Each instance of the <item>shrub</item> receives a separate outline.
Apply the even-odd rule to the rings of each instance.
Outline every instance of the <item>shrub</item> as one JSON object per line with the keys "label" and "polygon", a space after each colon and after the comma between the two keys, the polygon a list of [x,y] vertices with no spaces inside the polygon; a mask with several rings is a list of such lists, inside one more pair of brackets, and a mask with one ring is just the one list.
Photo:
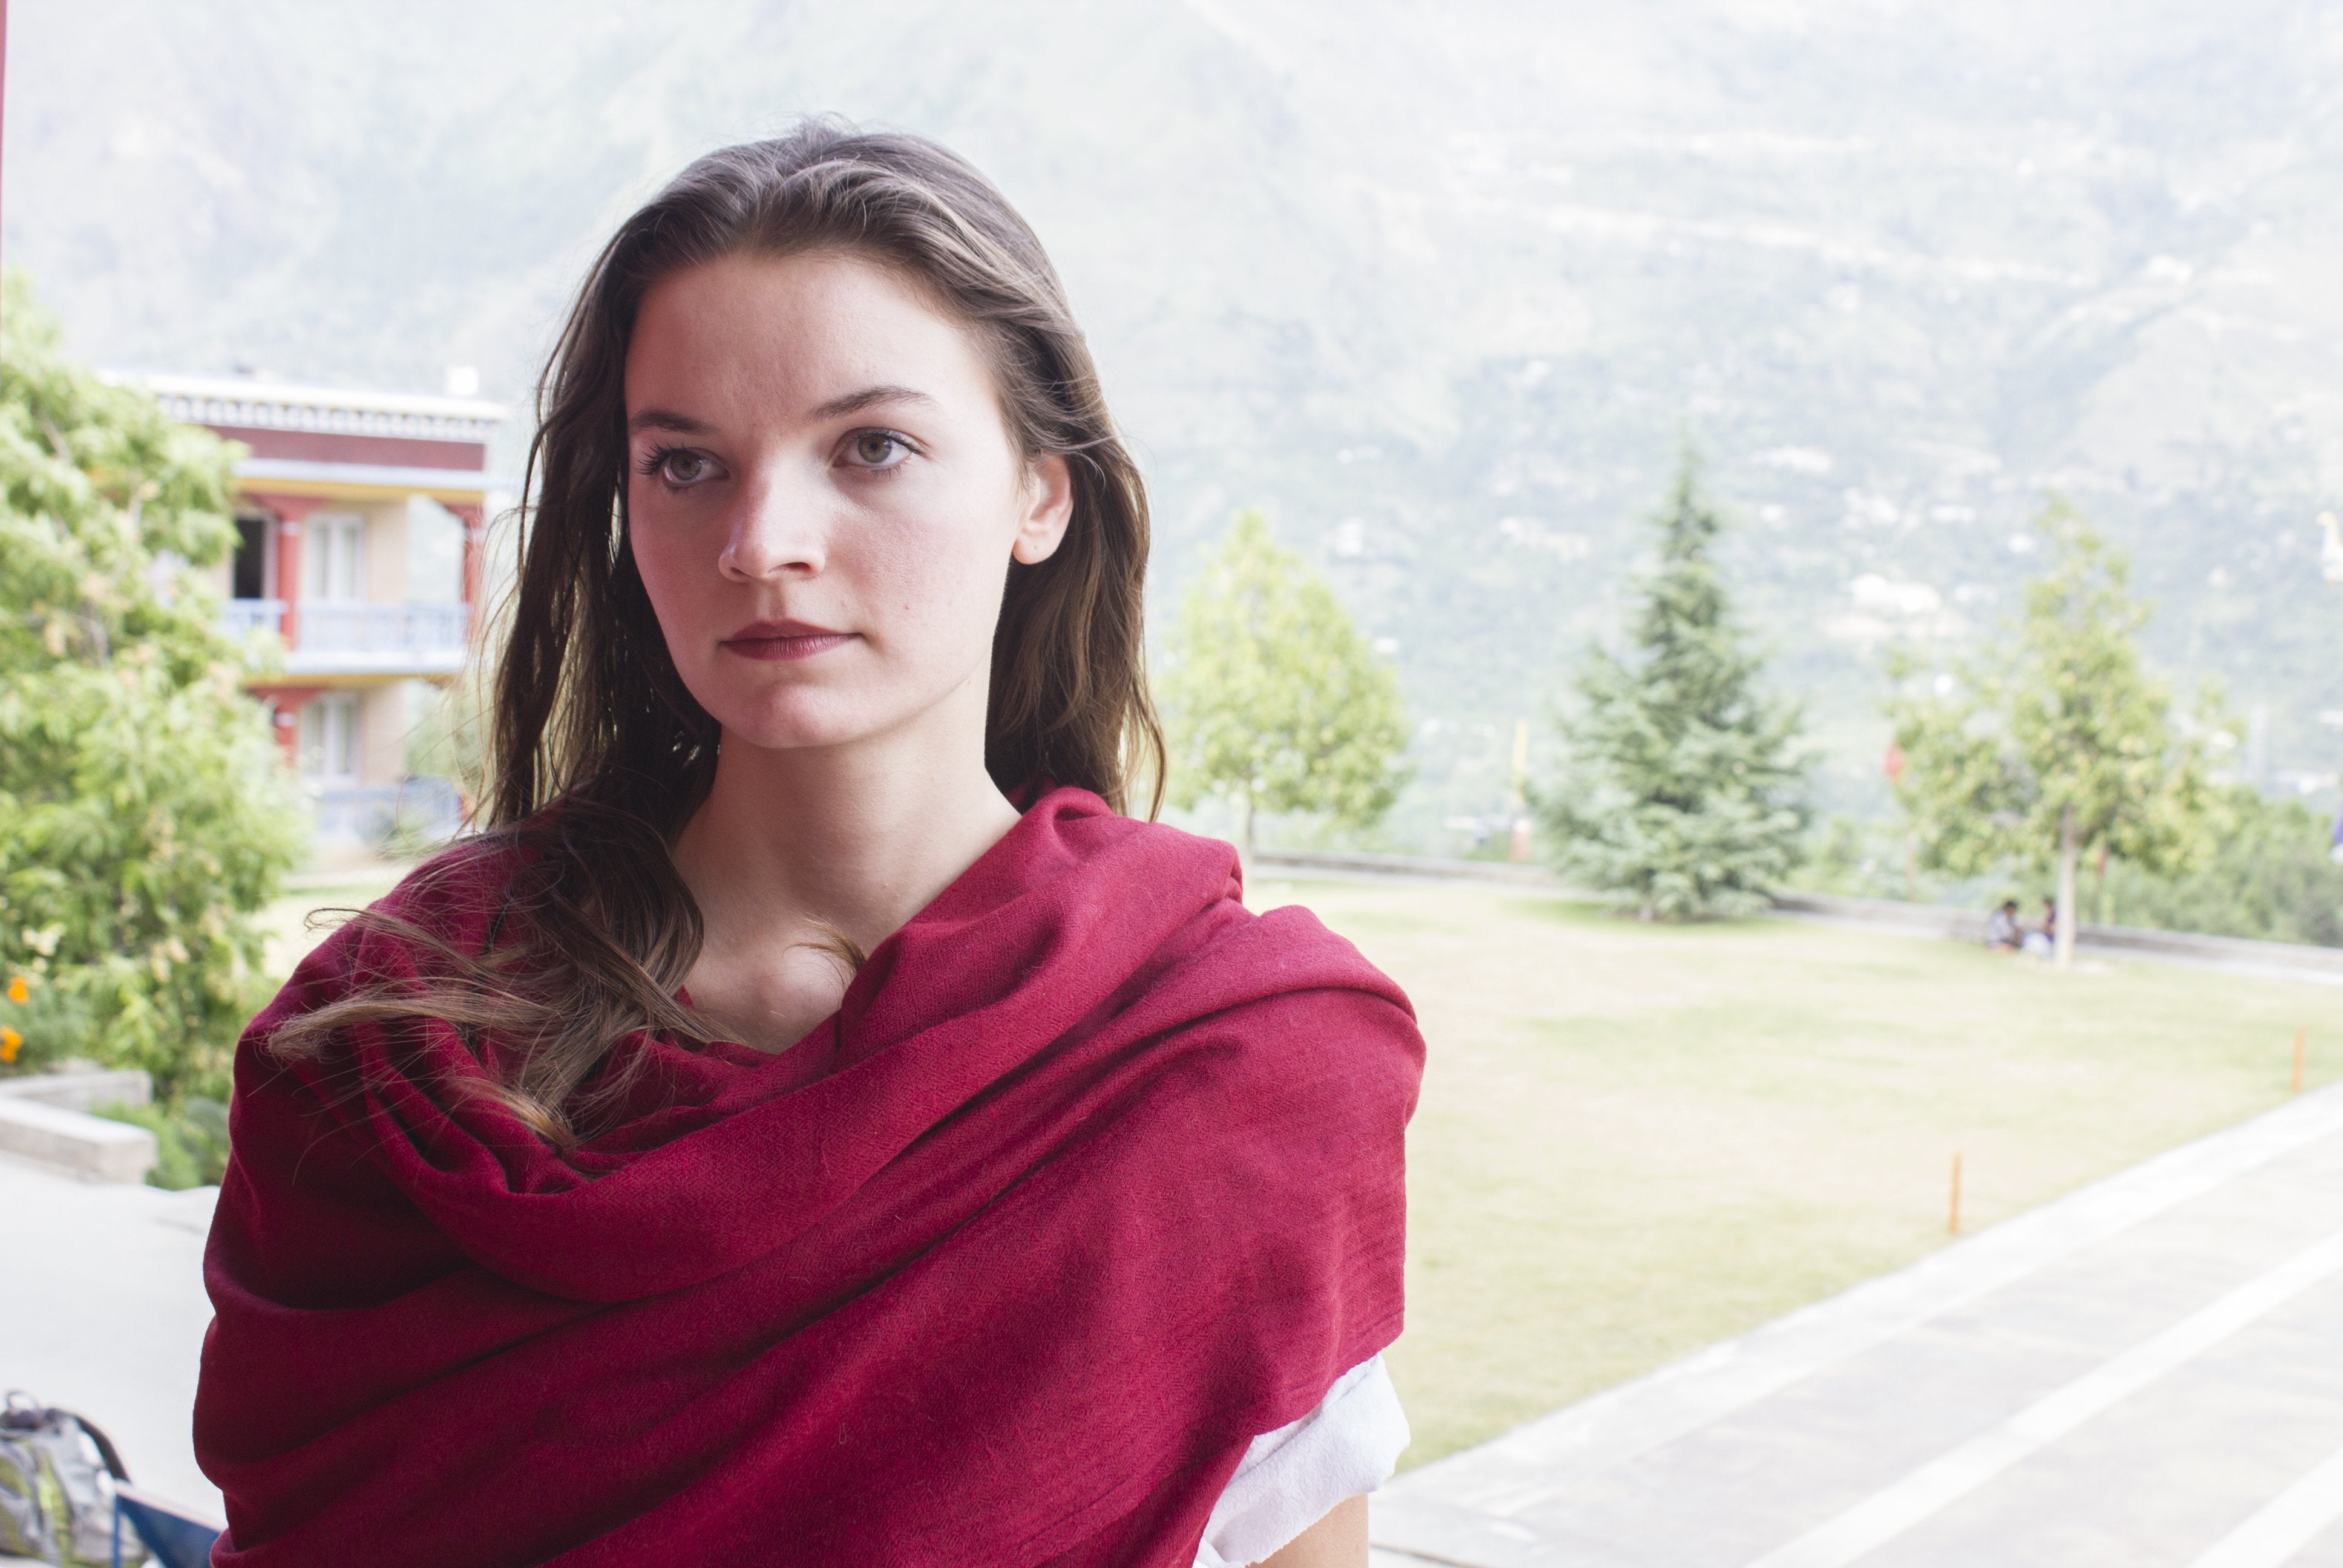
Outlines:
{"label": "shrub", "polygon": [[51,984],[42,976],[16,972],[8,977],[5,989],[0,990],[0,1073],[38,1071],[58,1061],[89,1055],[95,1033],[93,1010],[87,1000],[73,989]]}
{"label": "shrub", "polygon": [[195,569],[224,559],[235,540],[227,512],[236,448],[202,430],[169,421],[145,394],[106,385],[63,356],[56,328],[14,274],[6,279],[0,350],[0,973],[26,976],[82,1033],[55,1051],[148,1070],[166,1098],[220,1082],[235,1034],[253,1004],[262,939],[253,919],[302,851],[307,820],[260,707],[241,689],[253,656],[221,631],[217,593]]}
{"label": "shrub", "polygon": [[2088,871],[2085,876],[2085,906],[2089,917],[2123,924],[2275,940],[2343,946],[2343,869],[2329,859],[2328,822],[2298,801],[2270,801],[2241,787],[2222,800],[2224,825],[2200,866],[2182,874],[2158,876],[2119,859],[2110,860],[2101,887]]}
{"label": "shrub", "polygon": [[174,1191],[219,1184],[225,1172],[228,1151],[226,1107],[218,1100],[191,1095],[175,1106],[116,1104],[96,1108],[95,1115],[146,1128],[156,1135],[158,1162],[145,1179],[149,1185]]}

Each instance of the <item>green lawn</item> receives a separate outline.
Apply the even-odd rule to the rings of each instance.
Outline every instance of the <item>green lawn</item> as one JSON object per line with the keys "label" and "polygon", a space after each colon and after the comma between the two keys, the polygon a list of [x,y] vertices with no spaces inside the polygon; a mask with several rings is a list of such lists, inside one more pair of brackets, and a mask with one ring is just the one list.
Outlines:
{"label": "green lawn", "polygon": [[388,892],[411,867],[387,863],[361,865],[327,873],[312,873],[297,879],[301,883],[268,904],[258,919],[265,939],[264,973],[281,979],[338,923],[340,918],[331,910],[361,909]]}
{"label": "green lawn", "polygon": [[[1680,928],[1639,926],[1562,900],[1497,889],[1264,879],[1250,890],[1252,908],[1305,903],[1409,990],[1431,1043],[1423,1101],[1411,1136],[1410,1329],[1389,1357],[1416,1433],[1409,1465],[1438,1457],[1925,1254],[1945,1241],[1949,1162],[1963,1155],[1965,1229],[1988,1224],[2285,1099],[2295,1030],[2309,1030],[2311,1083],[2343,1077],[2343,990],[2156,964],[2089,962],[2067,975],[1959,944],[1777,920]],[[273,971],[283,973],[314,940],[302,918],[319,905],[362,905],[388,889],[394,870],[291,892],[271,909]]]}
{"label": "green lawn", "polygon": [[1964,1230],[1987,1224],[2278,1103],[2288,1095],[2294,1031],[2309,1030],[2311,1083],[2343,1076],[2343,989],[2146,963],[2087,963],[2069,975],[1950,942],[1775,920],[1683,928],[1639,926],[1564,900],[1495,889],[1263,880],[1250,891],[1253,908],[1305,903],[1410,990],[1430,1045],[1423,1101],[1411,1135],[1410,1328],[1389,1358],[1416,1434],[1407,1464],[1432,1460],[1918,1257],[1945,1241],[1951,1158],[1964,1156]]}

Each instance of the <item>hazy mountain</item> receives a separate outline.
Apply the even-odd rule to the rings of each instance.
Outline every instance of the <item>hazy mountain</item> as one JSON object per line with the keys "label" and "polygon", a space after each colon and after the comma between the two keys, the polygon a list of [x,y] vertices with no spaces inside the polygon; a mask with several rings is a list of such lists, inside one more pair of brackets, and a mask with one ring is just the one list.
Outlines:
{"label": "hazy mountain", "polygon": [[2217,678],[2238,713],[2267,712],[2266,772],[2330,773],[2343,755],[2336,595],[2318,578],[2318,514],[2343,498],[2343,8],[2307,4],[1880,4],[1667,0],[1632,6],[1129,0],[1119,5],[429,4],[372,9],[244,0],[20,0],[12,7],[0,237],[99,363],[436,389],[448,364],[478,366],[488,393],[520,402],[567,292],[613,221],[696,152],[826,109],[937,135],[972,156],[1021,205],[1059,259],[1158,487],[1161,594],[1239,503],[1266,502],[1286,537],[1313,550],[1405,673],[1423,776],[1394,830],[1432,844],[1442,817],[1502,806],[1513,720],[1544,713],[1572,650],[1609,628],[1681,438],[1694,440],[1742,527],[1732,547],[1748,610],[1831,751],[1831,799],[1876,803],[1878,643],[1895,634],[1958,644],[1987,633],[2033,563],[2026,520],[2055,485],[2132,548],[2157,614],[2151,648],[2184,686]]}

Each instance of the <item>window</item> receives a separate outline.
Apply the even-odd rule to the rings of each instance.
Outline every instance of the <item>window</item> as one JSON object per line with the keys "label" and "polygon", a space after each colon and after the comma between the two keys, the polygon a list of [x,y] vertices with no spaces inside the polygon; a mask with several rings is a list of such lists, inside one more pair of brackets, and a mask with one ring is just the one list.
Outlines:
{"label": "window", "polygon": [[305,527],[302,568],[302,597],[307,599],[350,602],[365,599],[366,518],[360,515],[320,514],[310,516]]}
{"label": "window", "polygon": [[236,599],[256,599],[267,598],[267,536],[275,519],[263,516],[239,515],[235,520],[238,537],[231,568],[231,596]]}
{"label": "window", "polygon": [[323,695],[301,706],[298,719],[298,750],[300,772],[305,779],[329,785],[356,784],[359,769],[359,697],[355,691]]}
{"label": "window", "polygon": [[423,496],[410,497],[405,518],[407,542],[407,602],[451,605],[462,602],[466,524],[447,508]]}

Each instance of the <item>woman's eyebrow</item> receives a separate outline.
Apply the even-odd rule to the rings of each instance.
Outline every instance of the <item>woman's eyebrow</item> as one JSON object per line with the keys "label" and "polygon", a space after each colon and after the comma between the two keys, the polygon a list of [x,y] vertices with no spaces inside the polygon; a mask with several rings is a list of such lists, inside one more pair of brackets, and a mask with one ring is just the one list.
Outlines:
{"label": "woman's eyebrow", "polygon": [[[940,407],[937,399],[917,389],[896,385],[880,385],[859,389],[825,401],[809,411],[809,417],[819,421],[847,416],[880,404],[910,403]],[[629,436],[652,429],[689,435],[709,434],[716,427],[709,422],[673,409],[654,406],[638,411],[626,422]]]}
{"label": "woman's eyebrow", "polygon": [[915,403],[933,407],[940,406],[935,398],[916,389],[896,385],[881,385],[857,390],[826,401],[811,410],[810,417],[818,420],[841,417],[883,403]]}
{"label": "woman's eyebrow", "polygon": [[629,435],[653,429],[689,435],[706,434],[714,428],[708,422],[677,411],[652,406],[639,411],[628,418],[627,428]]}

